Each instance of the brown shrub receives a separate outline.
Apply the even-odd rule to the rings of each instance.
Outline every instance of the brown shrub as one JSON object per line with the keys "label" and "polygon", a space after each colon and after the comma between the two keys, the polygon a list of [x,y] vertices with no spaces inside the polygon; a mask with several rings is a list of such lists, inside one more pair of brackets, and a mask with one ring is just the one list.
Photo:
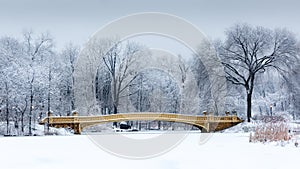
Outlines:
{"label": "brown shrub", "polygon": [[253,136],[251,133],[249,142],[265,142],[270,141],[268,142],[277,141],[286,141],[291,139],[291,137],[289,134],[289,128],[286,119],[280,116],[264,116],[257,125]]}

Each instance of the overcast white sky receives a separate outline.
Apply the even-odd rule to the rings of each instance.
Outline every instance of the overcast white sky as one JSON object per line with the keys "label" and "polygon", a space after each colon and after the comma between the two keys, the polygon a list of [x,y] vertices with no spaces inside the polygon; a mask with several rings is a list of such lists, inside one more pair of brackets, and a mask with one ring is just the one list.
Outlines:
{"label": "overcast white sky", "polygon": [[24,29],[32,28],[36,32],[40,32],[49,31],[55,39],[58,48],[62,47],[65,43],[72,41],[80,45],[87,41],[92,34],[104,25],[109,22],[123,16],[139,12],[161,12],[173,14],[183,18],[189,21],[195,25],[210,38],[223,38],[225,29],[238,22],[246,22],[251,24],[264,26],[272,28],[277,27],[286,27],[299,35],[300,33],[300,23],[299,19],[300,13],[300,1],[296,0],[147,0],[76,0],[0,0],[0,36],[9,35],[19,37]]}

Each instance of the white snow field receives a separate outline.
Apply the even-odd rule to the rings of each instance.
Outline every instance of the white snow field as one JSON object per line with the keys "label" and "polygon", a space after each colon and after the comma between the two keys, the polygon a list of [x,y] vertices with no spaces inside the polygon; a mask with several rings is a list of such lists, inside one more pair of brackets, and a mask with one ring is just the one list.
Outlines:
{"label": "white snow field", "polygon": [[[278,169],[299,168],[300,147],[295,147],[293,141],[284,146],[276,143],[269,143],[265,144],[259,143],[249,143],[249,133],[217,133],[212,136],[209,141],[202,145],[199,144],[200,133],[190,133],[183,142],[170,151],[162,155],[153,158],[140,160],[134,160],[122,158],[113,155],[106,152],[97,146],[90,140],[88,136],[83,135],[65,136],[48,136],[26,137],[0,137],[0,169],[70,169],[74,168],[93,169],[99,168],[146,169],[173,169],[177,168],[184,169],[195,169],[193,168],[213,169]],[[136,136],[148,138],[156,135],[153,133],[135,133]],[[134,134],[128,133],[129,136]]]}

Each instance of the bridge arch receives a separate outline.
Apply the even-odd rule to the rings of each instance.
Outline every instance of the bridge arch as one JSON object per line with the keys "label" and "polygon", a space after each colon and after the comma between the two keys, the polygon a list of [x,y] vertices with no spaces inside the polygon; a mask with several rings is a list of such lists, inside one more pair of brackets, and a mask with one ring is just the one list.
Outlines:
{"label": "bridge arch", "polygon": [[123,119],[114,119],[107,121],[103,122],[85,123],[80,124],[80,132],[84,130],[83,129],[95,126],[101,124],[109,123],[114,122],[131,121],[162,121],[167,122],[180,123],[190,125],[195,127],[199,129],[202,133],[206,133],[208,132],[207,125],[203,124],[198,124],[200,123],[195,122],[180,120],[164,119],[160,119],[152,118],[154,119],[148,118],[143,119],[141,118],[133,118],[127,119],[129,118],[125,118]]}

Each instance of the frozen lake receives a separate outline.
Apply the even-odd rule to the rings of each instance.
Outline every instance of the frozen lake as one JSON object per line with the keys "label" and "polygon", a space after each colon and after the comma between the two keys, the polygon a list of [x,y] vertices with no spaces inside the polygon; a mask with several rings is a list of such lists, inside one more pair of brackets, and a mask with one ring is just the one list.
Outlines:
{"label": "frozen lake", "polygon": [[[111,154],[98,147],[89,137],[84,135],[68,136],[52,136],[30,137],[0,137],[0,164],[1,168],[6,169],[16,168],[21,169],[36,169],[83,168],[87,169],[102,168],[128,168],[132,169],[137,168],[141,169],[182,168],[227,169],[254,169],[270,169],[293,168],[299,168],[300,147],[296,148],[292,142],[282,147],[280,144],[274,143],[263,144],[259,143],[249,143],[249,134],[241,134],[219,133],[215,134],[204,144],[199,144],[200,137],[201,133],[191,133],[178,145],[169,151],[161,155],[149,159],[137,160],[122,158]],[[129,138],[140,139],[147,139],[157,137],[158,133],[125,133]],[[108,132],[101,137],[111,137]],[[133,148],[132,151],[138,151]]]}

